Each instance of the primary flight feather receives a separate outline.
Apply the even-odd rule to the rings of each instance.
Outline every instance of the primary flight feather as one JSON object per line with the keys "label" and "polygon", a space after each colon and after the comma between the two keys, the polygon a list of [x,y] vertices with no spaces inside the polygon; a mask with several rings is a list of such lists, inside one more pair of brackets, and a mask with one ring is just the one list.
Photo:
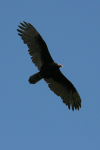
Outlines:
{"label": "primary flight feather", "polygon": [[24,43],[28,45],[29,50],[28,50],[30,55],[33,62],[37,67],[39,71],[39,72],[33,75],[29,78],[29,82],[32,84],[34,84],[36,83],[43,78],[46,82],[51,90],[57,95],[60,96],[65,104],[68,105],[69,110],[71,105],[73,111],[74,109],[74,108],[79,110],[79,107],[81,107],[81,99],[77,91],[73,85],[61,72],[59,68],[63,66],[62,65],[58,63],[58,64],[54,62],[54,61],[51,56],[48,50],[47,46],[45,42],[35,28],[29,23],[23,22],[24,23],[19,23],[22,24],[18,27],[21,29],[17,29],[18,33],[18,35],[20,35]]}

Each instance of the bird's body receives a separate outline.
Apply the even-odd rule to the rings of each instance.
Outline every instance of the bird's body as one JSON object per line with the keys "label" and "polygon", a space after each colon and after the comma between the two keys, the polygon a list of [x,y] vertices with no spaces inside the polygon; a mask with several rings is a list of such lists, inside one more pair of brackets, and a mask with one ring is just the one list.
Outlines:
{"label": "bird's body", "polygon": [[[43,78],[49,78],[54,75],[53,74],[55,74],[56,71],[59,69],[59,66],[56,63],[54,63],[53,64],[52,63],[48,65],[43,67],[39,72],[29,78],[29,81],[31,84],[34,84]],[[34,81],[35,76],[37,79]],[[37,77],[38,77],[38,78]]]}
{"label": "bird's body", "polygon": [[22,25],[18,27],[22,30],[17,29],[18,33],[21,37],[24,42],[28,46],[29,50],[28,50],[32,60],[38,68],[39,72],[33,75],[29,78],[29,82],[32,84],[34,84],[41,80],[43,78],[46,82],[51,90],[56,94],[61,97],[63,101],[68,106],[69,110],[71,105],[72,106],[72,110],[74,110],[74,108],[79,110],[79,107],[81,107],[81,100],[79,95],[77,91],[73,85],[61,72],[59,68],[63,66],[62,65],[58,63],[58,64],[54,62],[49,52],[46,44],[40,35],[37,31],[31,24],[25,22],[23,23],[19,23]]}
{"label": "bird's body", "polygon": [[56,63],[52,63],[42,68],[40,72],[44,79],[45,78],[50,78],[54,73],[55,75],[55,73],[59,68],[59,67]]}

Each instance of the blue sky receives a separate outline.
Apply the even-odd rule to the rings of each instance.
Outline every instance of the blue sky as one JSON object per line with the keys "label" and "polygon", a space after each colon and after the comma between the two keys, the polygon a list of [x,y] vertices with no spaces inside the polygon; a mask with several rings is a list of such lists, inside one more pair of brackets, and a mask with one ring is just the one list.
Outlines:
{"label": "blue sky", "polygon": [[[0,78],[0,149],[3,150],[51,150],[60,150],[62,149],[75,150],[79,149],[84,150],[99,150],[100,148],[100,1],[98,0],[81,0],[83,1],[78,0],[74,1],[64,0],[33,0],[23,1],[3,0],[0,5],[0,21],[1,19],[0,28],[0,71],[1,69]],[[26,46],[16,32],[20,22],[25,21],[31,23],[38,31],[46,42],[51,55],[56,63],[61,63],[64,67],[60,69],[64,75],[72,82],[80,94],[82,101],[82,107],[79,111],[75,110],[76,111],[69,110],[67,106],[62,101],[62,100],[51,91],[49,89],[46,83],[42,80],[35,85],[30,85],[28,81],[29,77],[39,71],[32,62],[28,52],[27,44]]]}

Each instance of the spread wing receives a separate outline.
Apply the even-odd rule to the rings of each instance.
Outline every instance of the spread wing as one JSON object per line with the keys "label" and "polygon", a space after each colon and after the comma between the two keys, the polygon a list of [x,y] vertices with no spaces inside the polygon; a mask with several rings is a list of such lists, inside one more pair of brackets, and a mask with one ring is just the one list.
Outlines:
{"label": "spread wing", "polygon": [[57,95],[60,96],[65,104],[68,105],[69,110],[71,105],[72,106],[72,110],[74,110],[74,108],[79,110],[79,106],[81,109],[81,99],[77,91],[73,85],[60,71],[59,69],[51,78],[44,78],[44,79],[48,84],[49,88]]}
{"label": "spread wing", "polygon": [[29,51],[28,49],[30,55],[32,56],[31,58],[33,62],[37,66],[40,71],[43,65],[44,66],[48,65],[48,64],[53,62],[53,60],[48,50],[47,46],[45,42],[35,28],[29,23],[23,22],[25,23],[19,23],[22,25],[17,27],[21,28],[16,30],[20,33],[17,34],[20,35],[24,43],[27,44],[27,45],[29,49]]}

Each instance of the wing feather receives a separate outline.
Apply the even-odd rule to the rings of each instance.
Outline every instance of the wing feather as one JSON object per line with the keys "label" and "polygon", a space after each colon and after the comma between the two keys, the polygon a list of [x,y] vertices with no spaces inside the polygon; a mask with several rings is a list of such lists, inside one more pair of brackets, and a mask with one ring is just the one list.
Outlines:
{"label": "wing feather", "polygon": [[53,62],[53,60],[48,50],[47,46],[45,42],[35,28],[29,23],[24,22],[19,24],[22,24],[18,27],[21,29],[17,29],[19,37],[20,35],[22,39],[25,44],[27,44],[27,45],[29,49],[29,51],[28,49],[30,55],[32,56],[31,58],[33,62],[37,66],[40,71],[42,67],[48,65],[48,64]]}
{"label": "wing feather", "polygon": [[48,84],[49,88],[57,95],[60,96],[63,101],[66,105],[68,105],[69,110],[71,106],[73,111],[74,109],[74,108],[79,110],[79,107],[81,107],[81,99],[77,91],[73,85],[60,71],[59,69],[58,72],[54,73],[56,74],[50,78],[44,78],[44,79]]}

